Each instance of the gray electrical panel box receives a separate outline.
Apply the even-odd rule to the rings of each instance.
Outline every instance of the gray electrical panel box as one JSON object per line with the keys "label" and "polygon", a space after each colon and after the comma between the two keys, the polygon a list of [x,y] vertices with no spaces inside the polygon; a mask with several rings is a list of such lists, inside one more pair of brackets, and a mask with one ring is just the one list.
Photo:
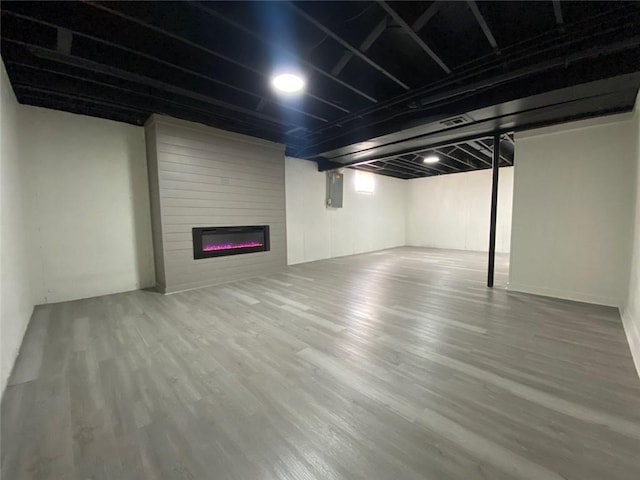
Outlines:
{"label": "gray electrical panel box", "polygon": [[343,204],[343,181],[344,177],[342,173],[331,171],[327,173],[326,202],[326,206],[332,208],[342,208]]}

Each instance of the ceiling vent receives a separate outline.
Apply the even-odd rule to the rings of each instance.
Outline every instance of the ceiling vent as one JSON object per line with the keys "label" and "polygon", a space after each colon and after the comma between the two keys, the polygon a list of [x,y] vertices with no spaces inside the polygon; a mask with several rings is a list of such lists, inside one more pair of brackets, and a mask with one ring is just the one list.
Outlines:
{"label": "ceiling vent", "polygon": [[446,127],[453,127],[469,123],[472,121],[468,116],[464,115],[461,115],[453,117],[438,122],[442,125]]}

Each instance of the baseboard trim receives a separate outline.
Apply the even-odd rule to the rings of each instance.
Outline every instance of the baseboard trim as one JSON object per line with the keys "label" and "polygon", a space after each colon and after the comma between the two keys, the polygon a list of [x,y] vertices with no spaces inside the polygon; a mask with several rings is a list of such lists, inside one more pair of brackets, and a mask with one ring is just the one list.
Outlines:
{"label": "baseboard trim", "polygon": [[632,357],[637,373],[640,379],[640,322],[634,322],[632,317],[621,309],[620,312],[624,329],[627,339]]}
{"label": "baseboard trim", "polygon": [[377,249],[350,253],[324,257],[310,260],[306,260],[297,261],[291,264],[287,259],[287,266],[299,265],[327,260],[338,258],[342,258],[350,256],[362,255],[371,254],[379,254],[386,251],[395,249],[408,247],[408,245],[397,245],[395,246],[385,247]]}
{"label": "baseboard trim", "polygon": [[509,291],[532,294],[537,295],[561,299],[593,304],[620,308],[622,303],[622,299],[594,295],[577,292],[559,290],[525,285],[509,282],[506,288]]}
{"label": "baseboard trim", "polygon": [[20,353],[25,336],[32,319],[35,311],[39,307],[33,306],[29,318],[25,323],[22,330],[20,338],[20,342],[12,349],[11,354],[11,367],[7,376],[7,377],[2,379],[2,382],[0,396],[0,403],[7,388],[10,384],[10,380],[16,367],[16,362]]}

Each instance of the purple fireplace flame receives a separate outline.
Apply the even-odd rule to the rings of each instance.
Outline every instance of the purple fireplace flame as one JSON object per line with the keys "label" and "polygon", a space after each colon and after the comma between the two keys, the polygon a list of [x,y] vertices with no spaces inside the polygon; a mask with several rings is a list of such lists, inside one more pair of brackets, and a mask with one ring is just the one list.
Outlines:
{"label": "purple fireplace flame", "polygon": [[264,247],[263,243],[252,241],[248,241],[250,242],[232,243],[224,244],[204,245],[202,249],[205,252],[228,250],[245,248],[260,247]]}

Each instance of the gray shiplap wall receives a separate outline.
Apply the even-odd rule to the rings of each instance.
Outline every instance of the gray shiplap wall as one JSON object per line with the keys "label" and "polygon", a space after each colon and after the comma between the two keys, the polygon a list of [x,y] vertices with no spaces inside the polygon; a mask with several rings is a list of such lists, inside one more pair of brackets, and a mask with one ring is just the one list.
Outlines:
{"label": "gray shiplap wall", "polygon": [[[166,293],[231,281],[277,271],[284,268],[286,264],[285,186],[284,179],[284,146],[254,138],[168,117],[153,115],[144,127],[146,131],[154,243],[158,289]],[[197,260],[193,259],[191,227],[222,226],[238,226],[242,225],[270,225],[270,251]]]}

